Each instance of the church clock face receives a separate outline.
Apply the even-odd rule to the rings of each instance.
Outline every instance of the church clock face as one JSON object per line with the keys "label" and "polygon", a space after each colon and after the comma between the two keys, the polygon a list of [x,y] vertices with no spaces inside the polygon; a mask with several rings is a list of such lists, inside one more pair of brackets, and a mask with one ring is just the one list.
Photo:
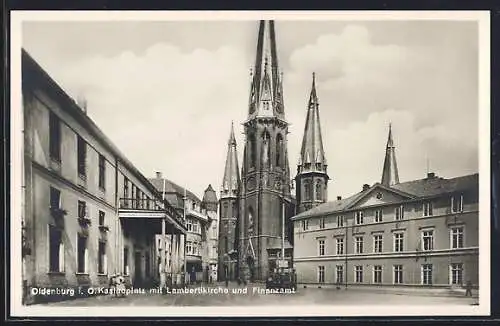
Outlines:
{"label": "church clock face", "polygon": [[248,190],[252,190],[255,189],[255,178],[251,177],[252,178],[249,178],[247,182],[247,186]]}

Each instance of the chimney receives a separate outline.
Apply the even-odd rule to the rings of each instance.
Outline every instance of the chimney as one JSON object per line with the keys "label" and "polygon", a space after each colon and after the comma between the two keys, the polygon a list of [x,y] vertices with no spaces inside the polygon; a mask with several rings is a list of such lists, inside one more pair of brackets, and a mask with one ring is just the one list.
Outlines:
{"label": "chimney", "polygon": [[433,172],[428,172],[427,175],[427,179],[435,178],[435,173]]}
{"label": "chimney", "polygon": [[364,190],[362,191],[368,190],[370,187],[370,185],[366,184],[364,184],[362,189]]}
{"label": "chimney", "polygon": [[157,179],[161,179],[162,177],[162,173],[160,172],[156,172],[156,177]]}
{"label": "chimney", "polygon": [[337,196],[337,200],[341,200],[343,198],[341,196]]}

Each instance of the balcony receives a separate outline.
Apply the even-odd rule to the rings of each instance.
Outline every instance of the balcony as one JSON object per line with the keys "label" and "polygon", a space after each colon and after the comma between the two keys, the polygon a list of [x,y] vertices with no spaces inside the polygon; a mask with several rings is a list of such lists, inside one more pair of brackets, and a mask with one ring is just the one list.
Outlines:
{"label": "balcony", "polygon": [[125,226],[130,230],[140,230],[155,234],[162,234],[162,220],[165,219],[166,223],[166,234],[186,234],[186,229],[182,217],[167,201],[163,201],[160,199],[148,199],[122,198],[119,201],[119,216]]}

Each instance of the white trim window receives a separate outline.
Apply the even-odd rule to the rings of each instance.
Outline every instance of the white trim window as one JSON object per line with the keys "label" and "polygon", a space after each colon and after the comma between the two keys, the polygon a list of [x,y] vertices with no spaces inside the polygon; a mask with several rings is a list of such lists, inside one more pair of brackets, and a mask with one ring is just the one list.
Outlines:
{"label": "white trim window", "polygon": [[402,232],[396,232],[398,233],[394,233],[394,251],[397,252],[403,252],[404,250],[404,233]]}
{"label": "white trim window", "polygon": [[318,266],[318,283],[324,283],[325,281],[325,266]]}
{"label": "white trim window", "polygon": [[380,265],[374,265],[373,268],[373,283],[380,284],[382,283],[382,266]]}
{"label": "white trim window", "polygon": [[49,272],[60,273],[64,272],[64,266],[65,259],[64,261],[65,254],[63,237],[63,233],[61,229],[51,225],[48,225],[48,229],[49,237],[48,236],[49,244]]}
{"label": "white trim window", "polygon": [[425,251],[432,251],[434,248],[434,230],[423,230],[422,233],[422,250]]}
{"label": "white trim window", "polygon": [[319,220],[319,227],[320,229],[324,229],[325,227],[325,217],[320,217]]}
{"label": "white trim window", "polygon": [[375,234],[373,237],[374,242],[373,249],[374,249],[373,252],[376,253],[381,253],[383,250],[383,236],[380,234]]}
{"label": "white trim window", "polygon": [[343,237],[340,237],[336,238],[336,254],[339,255],[343,255],[344,253],[344,239]]}
{"label": "white trim window", "polygon": [[355,236],[355,246],[356,254],[362,254],[363,252],[363,236]]}
{"label": "white trim window", "polygon": [[451,197],[451,212],[454,213],[463,212],[463,195],[455,195]]}
{"label": "white trim window", "polygon": [[404,205],[401,205],[395,208],[395,220],[403,220],[404,218]]}
{"label": "white trim window", "polygon": [[107,245],[106,241],[99,241],[98,244],[98,274],[102,275],[106,275],[107,273],[107,251],[106,253]]}
{"label": "white trim window", "polygon": [[375,210],[375,222],[378,223],[382,222],[383,220],[383,214],[382,209],[379,209]]}
{"label": "white trim window", "polygon": [[396,284],[403,284],[403,265],[399,264],[393,266],[393,283]]}
{"label": "white trim window", "polygon": [[355,212],[355,223],[356,225],[360,225],[364,223],[364,215],[363,211],[359,211]]}
{"label": "white trim window", "polygon": [[427,201],[423,203],[423,215],[424,217],[433,216],[433,206],[431,201]]}
{"label": "white trim window", "polygon": [[337,284],[341,284],[344,283],[344,266],[342,265],[337,265],[336,268],[336,282]]}
{"label": "white trim window", "polygon": [[88,237],[79,233],[77,235],[77,244],[76,248],[77,252],[77,273],[81,274],[85,274],[88,273]]}
{"label": "white trim window", "polygon": [[307,231],[308,229],[308,220],[302,220],[302,229],[303,231]]}
{"label": "white trim window", "polygon": [[462,226],[458,226],[456,227],[452,227],[450,230],[450,248],[452,249],[456,249],[463,248],[464,246],[464,227]]}
{"label": "white trim window", "polygon": [[432,285],[433,283],[433,268],[432,264],[423,264],[421,267],[421,283],[424,285]]}
{"label": "white trim window", "polygon": [[450,265],[450,275],[449,279],[450,281],[450,285],[462,285],[463,283],[463,263],[453,263],[451,264]]}
{"label": "white trim window", "polygon": [[193,250],[192,243],[191,241],[187,241],[186,244],[186,253],[187,255],[191,255],[193,254]]}
{"label": "white trim window", "polygon": [[325,254],[325,240],[323,239],[318,239],[318,255],[320,256],[324,256]]}
{"label": "white trim window", "polygon": [[345,220],[345,216],[344,215],[340,215],[338,216],[337,217],[337,227],[344,227]]}
{"label": "white trim window", "polygon": [[358,283],[363,283],[363,266],[361,265],[356,265],[355,267],[354,265],[355,278],[355,282]]}
{"label": "white trim window", "polygon": [[192,232],[193,230],[193,221],[189,218],[187,218],[186,221],[186,227],[187,231]]}

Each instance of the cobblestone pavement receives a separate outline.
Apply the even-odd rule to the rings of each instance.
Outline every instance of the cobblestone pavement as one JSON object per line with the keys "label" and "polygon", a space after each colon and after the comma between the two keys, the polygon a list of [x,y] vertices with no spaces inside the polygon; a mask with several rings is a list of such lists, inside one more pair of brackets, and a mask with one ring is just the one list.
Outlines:
{"label": "cobblestone pavement", "polygon": [[[38,304],[38,305],[61,306],[252,306],[275,305],[351,305],[424,305],[428,306],[435,305],[476,305],[479,299],[467,297],[421,296],[409,294],[383,293],[355,290],[335,289],[299,288],[296,293],[286,294],[265,294],[261,292],[266,288],[258,284],[243,286],[231,284],[228,288],[223,284],[190,286],[190,289],[202,288],[217,290],[221,293],[211,293],[181,294],[165,293],[161,294],[151,293],[147,290],[142,294],[130,294],[123,298],[119,298],[109,295],[102,295],[56,302]],[[246,289],[247,293],[232,293]],[[226,289],[228,293],[222,293]]]}

